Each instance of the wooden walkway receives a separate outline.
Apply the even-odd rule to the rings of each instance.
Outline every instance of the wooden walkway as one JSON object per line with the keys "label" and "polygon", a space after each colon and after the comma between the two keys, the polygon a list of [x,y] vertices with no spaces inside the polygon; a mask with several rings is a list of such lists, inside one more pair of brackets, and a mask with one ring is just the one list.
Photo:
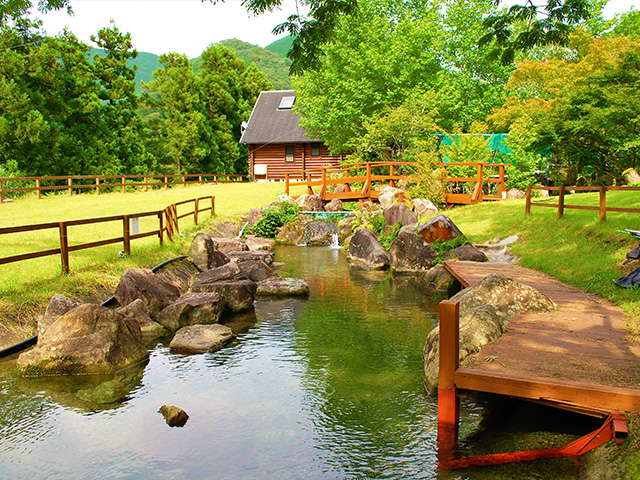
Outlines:
{"label": "wooden walkway", "polygon": [[595,415],[602,415],[615,410],[640,411],[640,349],[640,345],[630,337],[625,316],[621,309],[598,297],[539,272],[516,265],[488,263],[445,261],[444,266],[465,286],[471,286],[493,272],[502,274],[535,288],[553,300],[559,307],[557,312],[550,314],[521,314],[510,322],[503,336],[485,347],[478,353],[466,359],[455,372],[455,387],[459,389],[494,393],[522,398]]}

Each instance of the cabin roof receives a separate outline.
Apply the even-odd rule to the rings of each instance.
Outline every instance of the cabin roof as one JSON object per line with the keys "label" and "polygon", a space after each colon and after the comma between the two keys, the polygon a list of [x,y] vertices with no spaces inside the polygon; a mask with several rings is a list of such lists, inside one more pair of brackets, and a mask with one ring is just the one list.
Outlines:
{"label": "cabin roof", "polygon": [[239,143],[248,144],[289,143],[306,143],[318,141],[304,136],[308,132],[299,126],[300,115],[295,113],[291,107],[295,104],[295,90],[281,90],[279,91],[265,91],[261,92],[254,107],[245,130],[242,135]]}

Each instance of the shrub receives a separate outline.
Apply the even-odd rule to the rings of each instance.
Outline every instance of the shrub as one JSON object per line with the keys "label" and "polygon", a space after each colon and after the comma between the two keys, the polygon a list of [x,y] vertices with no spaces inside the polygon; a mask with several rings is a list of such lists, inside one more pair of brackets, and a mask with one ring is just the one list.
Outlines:
{"label": "shrub", "polygon": [[280,228],[288,221],[299,215],[300,211],[300,207],[296,204],[292,202],[283,202],[276,206],[265,209],[264,215],[251,229],[251,233],[257,236],[265,238],[274,238]]}

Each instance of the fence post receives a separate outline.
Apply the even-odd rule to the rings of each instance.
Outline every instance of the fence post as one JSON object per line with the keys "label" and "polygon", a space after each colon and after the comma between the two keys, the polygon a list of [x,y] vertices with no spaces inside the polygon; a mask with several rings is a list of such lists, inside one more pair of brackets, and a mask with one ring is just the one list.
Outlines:
{"label": "fence post", "polygon": [[96,194],[99,195],[100,195],[100,181],[99,177],[96,177],[95,180],[96,190]]}
{"label": "fence post", "polygon": [[173,216],[173,220],[175,225],[176,233],[178,234],[180,233],[179,226],[179,220],[178,218],[177,205],[172,203],[171,208]]}
{"label": "fence post", "polygon": [[3,182],[4,181],[0,180],[0,203],[4,203],[3,188]]}
{"label": "fence post", "polygon": [[501,199],[506,198],[505,177],[505,169],[504,165],[500,165],[499,168],[499,183],[498,194]]}
{"label": "fence post", "polygon": [[41,181],[40,179],[36,179],[36,183],[37,199],[41,199]]}
{"label": "fence post", "polygon": [[561,219],[563,215],[564,209],[565,186],[561,186],[559,190],[558,211],[558,219]]}
{"label": "fence post", "polygon": [[198,175],[198,179],[201,186],[203,183],[202,175]]}
{"label": "fence post", "polygon": [[348,178],[350,177],[349,169],[345,170],[345,184],[344,182],[345,190],[343,191],[347,192],[351,192],[351,188],[348,182]]}
{"label": "fence post", "polygon": [[186,187],[186,182],[185,175],[182,175],[181,178],[183,187]]}
{"label": "fence post", "polygon": [[211,217],[213,217],[215,213],[215,197],[213,196],[211,196]]}
{"label": "fence post", "polygon": [[173,226],[171,221],[170,212],[170,207],[166,207],[163,211],[166,221],[167,236],[169,241],[172,241],[173,235]]}
{"label": "fence post", "polygon": [[123,250],[126,255],[130,255],[130,223],[128,215],[123,215]]}
{"label": "fence post", "polygon": [[439,375],[438,398],[438,461],[445,462],[453,458],[457,448],[459,417],[459,403],[455,383],[455,373],[459,366],[459,305],[457,301],[444,300],[439,303],[440,320],[439,325]]}
{"label": "fence post", "polygon": [[126,192],[125,182],[125,178],[123,175],[121,178],[121,193],[125,194],[124,193]]}
{"label": "fence post", "polygon": [[289,190],[290,192],[290,180],[289,173],[286,173],[285,176],[285,191],[286,195],[290,195]]}
{"label": "fence post", "polygon": [[530,215],[531,203],[532,190],[532,186],[528,186],[527,189],[526,196],[525,211],[525,215]]}
{"label": "fence post", "polygon": [[168,189],[168,178],[166,175],[164,178],[164,189]]}
{"label": "fence post", "polygon": [[395,166],[396,165],[392,164],[390,166],[390,185],[391,187],[395,187],[395,181],[393,177],[395,176]]}
{"label": "fence post", "polygon": [[158,212],[158,219],[159,225],[158,234],[160,246],[164,245],[163,244],[163,227],[164,229],[163,220],[163,212],[161,211],[162,212]]}
{"label": "fence post", "polygon": [[72,194],[72,178],[70,177],[68,177],[67,181],[68,189],[67,187],[68,193],[68,195],[71,196]]}
{"label": "fence post", "polygon": [[69,266],[69,254],[68,245],[67,226],[65,222],[59,222],[60,244],[61,259],[62,269],[63,274],[68,274],[70,269]]}
{"label": "fence post", "polygon": [[600,221],[605,221],[606,219],[606,187],[601,185],[599,194],[600,206]]}
{"label": "fence post", "polygon": [[146,193],[148,190],[148,178],[145,174],[144,179],[144,189]]}
{"label": "fence post", "polygon": [[198,223],[198,215],[199,203],[199,199],[197,198],[193,201],[195,202],[194,209],[194,225],[197,225]]}
{"label": "fence post", "polygon": [[364,194],[368,197],[370,197],[371,187],[371,177],[372,171],[371,164],[367,162],[367,169],[366,167],[367,173],[367,177],[363,190],[363,194]]}

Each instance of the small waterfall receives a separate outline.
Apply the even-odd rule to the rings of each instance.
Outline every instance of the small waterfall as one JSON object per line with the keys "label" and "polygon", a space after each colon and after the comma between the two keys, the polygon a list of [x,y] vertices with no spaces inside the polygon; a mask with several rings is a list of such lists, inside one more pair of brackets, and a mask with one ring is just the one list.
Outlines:
{"label": "small waterfall", "polygon": [[329,248],[334,249],[342,249],[342,248],[339,244],[339,238],[337,233],[333,233],[331,239],[331,243],[329,246]]}

